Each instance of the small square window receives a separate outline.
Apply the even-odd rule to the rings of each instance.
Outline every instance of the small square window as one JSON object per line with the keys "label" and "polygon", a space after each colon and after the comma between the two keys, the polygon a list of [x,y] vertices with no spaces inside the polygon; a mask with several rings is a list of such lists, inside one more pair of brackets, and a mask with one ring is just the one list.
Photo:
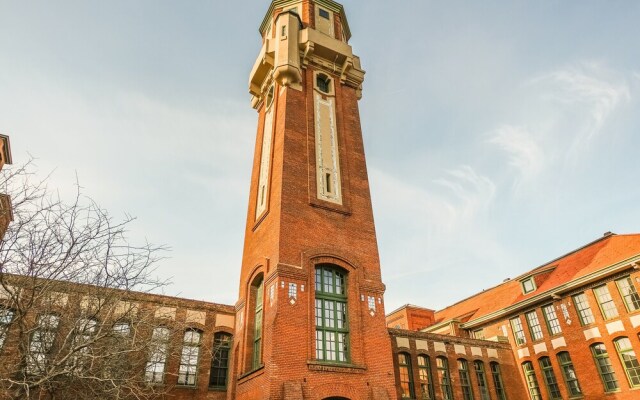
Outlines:
{"label": "small square window", "polygon": [[535,282],[534,281],[532,277],[526,279],[521,282],[524,295],[525,294],[530,293],[536,290]]}
{"label": "small square window", "polygon": [[320,17],[327,19],[330,19],[330,15],[328,11],[323,9],[319,9],[319,13]]}

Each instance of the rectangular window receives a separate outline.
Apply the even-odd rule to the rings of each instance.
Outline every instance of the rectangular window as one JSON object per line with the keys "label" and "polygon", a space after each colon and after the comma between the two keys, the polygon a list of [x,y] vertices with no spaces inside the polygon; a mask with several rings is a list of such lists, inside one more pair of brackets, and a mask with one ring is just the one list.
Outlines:
{"label": "rectangular window", "polygon": [[415,398],[414,392],[414,388],[412,376],[411,364],[409,355],[401,352],[398,356],[399,373],[400,377],[401,397],[409,399]]}
{"label": "rectangular window", "polygon": [[581,293],[573,296],[573,301],[575,305],[582,326],[594,323],[595,319],[591,310],[585,293]]}
{"label": "rectangular window", "polygon": [[498,396],[498,400],[506,400],[506,394],[503,382],[501,375],[500,365],[495,362],[491,362],[490,366],[494,384],[497,396]]}
{"label": "rectangular window", "polygon": [[533,277],[531,277],[526,279],[521,282],[523,293],[526,294],[530,293],[536,290],[536,287],[535,282]]}
{"label": "rectangular window", "polygon": [[297,299],[297,284],[295,283],[289,283],[288,294],[290,299]]}
{"label": "rectangular window", "polygon": [[605,346],[601,343],[597,343],[591,346],[590,346],[595,363],[604,386],[604,391],[607,392],[617,391],[619,389],[619,385]]}
{"label": "rectangular window", "polygon": [[526,339],[524,333],[523,327],[519,316],[515,318],[511,319],[510,322],[515,340],[517,345],[521,345],[526,343]]}
{"label": "rectangular window", "polygon": [[533,366],[532,362],[526,362],[522,364],[522,365],[530,397],[531,400],[542,400],[542,398],[536,376]]}
{"label": "rectangular window", "polygon": [[553,303],[542,307],[544,317],[550,334],[555,335],[560,334],[562,331]]}
{"label": "rectangular window", "polygon": [[542,331],[536,311],[535,310],[525,314],[529,328],[531,336],[533,341],[541,340],[543,337]]}
{"label": "rectangular window", "polygon": [[608,289],[607,285],[603,285],[593,289],[595,295],[600,307],[602,314],[605,319],[611,319],[616,317],[619,315],[617,309]]}
{"label": "rectangular window", "polygon": [[316,290],[315,310],[316,332],[316,359],[333,362],[348,362],[348,347],[349,349],[346,285],[346,274],[334,267],[326,265],[316,267],[316,280],[315,284]]}
{"label": "rectangular window", "polygon": [[484,363],[478,360],[475,360],[474,365],[478,386],[481,397],[482,400],[491,400],[490,398],[489,391],[487,383],[486,378]]}
{"label": "rectangular window", "polygon": [[14,313],[11,310],[0,308],[0,351],[3,346],[6,339],[8,329],[12,321]]}
{"label": "rectangular window", "polygon": [[327,19],[330,19],[330,13],[328,11],[321,8],[320,7],[319,12],[320,17]]}
{"label": "rectangular window", "polygon": [[442,400],[453,400],[453,394],[449,372],[448,367],[448,360],[443,357],[436,357],[436,366],[442,392]]}
{"label": "rectangular window", "polygon": [[167,355],[169,337],[170,333],[168,328],[162,327],[158,327],[153,330],[149,351],[149,358],[145,370],[145,380],[150,383],[162,383],[164,378],[164,374],[168,353]]}
{"label": "rectangular window", "polygon": [[626,337],[621,337],[614,341],[621,362],[625,370],[629,383],[632,388],[636,388],[640,387],[640,364],[632,347],[630,340]]}
{"label": "rectangular window", "polygon": [[540,366],[549,397],[552,400],[557,400],[562,398],[557,380],[555,376],[551,362],[549,357],[541,357],[539,361]]}
{"label": "rectangular window", "polygon": [[27,357],[27,372],[30,374],[40,374],[46,371],[48,364],[48,356],[50,351],[53,346],[60,320],[59,316],[52,314],[45,314],[38,317],[37,325],[31,336],[29,347],[29,353]]}
{"label": "rectangular window", "polygon": [[430,364],[430,360],[427,356],[423,355],[418,355],[418,363],[420,384],[420,388],[422,399],[435,399],[434,393],[432,377]]}
{"label": "rectangular window", "polygon": [[463,400],[473,400],[473,393],[471,385],[471,382],[468,369],[468,364],[466,360],[460,359],[458,362],[458,367],[460,382],[462,389],[463,396]]}
{"label": "rectangular window", "polygon": [[634,285],[630,277],[626,277],[621,279],[616,280],[616,284],[621,295],[624,300],[626,308],[630,312],[636,311],[640,309],[640,298]]}
{"label": "rectangular window", "polygon": [[474,330],[472,333],[472,337],[476,339],[484,340],[485,338],[483,329],[477,329],[479,330]]}
{"label": "rectangular window", "polygon": [[196,386],[198,360],[199,359],[201,334],[198,330],[190,329],[185,332],[183,340],[183,345],[180,362],[178,377],[178,385]]}
{"label": "rectangular window", "polygon": [[368,296],[367,298],[368,302],[368,306],[369,310],[374,311],[375,311],[376,308],[375,299],[373,296]]}

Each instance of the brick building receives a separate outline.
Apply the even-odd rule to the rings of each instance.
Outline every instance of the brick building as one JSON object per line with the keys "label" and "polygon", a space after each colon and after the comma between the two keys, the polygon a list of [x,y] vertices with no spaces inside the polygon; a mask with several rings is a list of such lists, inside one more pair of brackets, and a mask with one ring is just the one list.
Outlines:
{"label": "brick building", "polygon": [[[11,200],[7,194],[0,193],[0,240],[4,235],[8,225],[12,221]],[[9,137],[5,135],[0,135],[0,171],[6,164],[12,164],[12,160]]]}
{"label": "brick building", "polygon": [[[640,367],[634,353],[639,350],[640,299],[635,288],[640,262],[640,235],[609,235],[523,275],[439,311],[408,304],[385,317],[384,296],[358,107],[365,74],[349,43],[351,34],[343,6],[331,0],[273,0],[261,25],[262,48],[251,71],[249,89],[258,118],[238,299],[232,306],[130,292],[122,293],[118,300],[137,304],[148,324],[142,334],[152,339],[157,330],[167,326],[179,327],[158,336],[168,337],[164,349],[175,349],[176,358],[154,356],[154,351],[143,351],[144,367],[140,372],[148,384],[168,387],[167,399],[281,399],[294,400],[481,399],[633,399],[640,384]],[[0,296],[0,357],[10,360],[13,348],[11,298]],[[87,286],[66,284],[60,292],[70,310],[82,309],[87,291],[99,299],[101,292]],[[39,316],[34,315],[32,329],[37,329]],[[56,335],[68,335],[74,331],[61,329]],[[117,323],[105,317],[101,323]]]}

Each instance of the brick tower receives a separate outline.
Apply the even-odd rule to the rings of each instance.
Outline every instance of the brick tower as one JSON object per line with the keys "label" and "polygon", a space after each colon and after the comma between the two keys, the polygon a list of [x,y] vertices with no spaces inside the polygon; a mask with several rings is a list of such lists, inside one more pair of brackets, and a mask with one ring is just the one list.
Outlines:
{"label": "brick tower", "polygon": [[343,6],[331,0],[273,0],[260,28],[263,45],[250,76],[252,103],[259,116],[238,300],[231,383],[227,399],[349,399],[353,400],[388,399],[395,393],[389,334],[385,326],[382,283],[358,107],[364,73],[348,42],[350,32]]}

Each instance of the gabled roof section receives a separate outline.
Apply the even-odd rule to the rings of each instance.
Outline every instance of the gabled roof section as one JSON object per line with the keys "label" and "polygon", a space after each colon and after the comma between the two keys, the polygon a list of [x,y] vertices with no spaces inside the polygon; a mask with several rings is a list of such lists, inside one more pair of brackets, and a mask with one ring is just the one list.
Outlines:
{"label": "gabled roof section", "polygon": [[[472,323],[474,320],[490,318],[492,314],[501,310],[517,308],[520,304],[545,293],[552,294],[563,289],[568,284],[575,281],[577,283],[619,263],[636,258],[640,259],[640,234],[617,235],[613,234],[608,234],[601,238],[532,270],[520,276],[465,299],[442,310],[436,312],[436,323],[455,319]],[[525,295],[522,290],[521,281],[530,276],[534,277],[539,276],[544,277],[537,284],[536,290]]]}
{"label": "gabled roof section", "polygon": [[[333,12],[339,14],[342,22],[344,31],[347,41],[351,38],[351,33],[344,9],[342,5],[332,0],[314,0],[314,4],[324,7]],[[269,25],[272,19],[274,10],[280,8],[293,4],[299,3],[300,0],[273,0],[260,26],[259,30],[260,34],[264,37],[265,32]]]}

